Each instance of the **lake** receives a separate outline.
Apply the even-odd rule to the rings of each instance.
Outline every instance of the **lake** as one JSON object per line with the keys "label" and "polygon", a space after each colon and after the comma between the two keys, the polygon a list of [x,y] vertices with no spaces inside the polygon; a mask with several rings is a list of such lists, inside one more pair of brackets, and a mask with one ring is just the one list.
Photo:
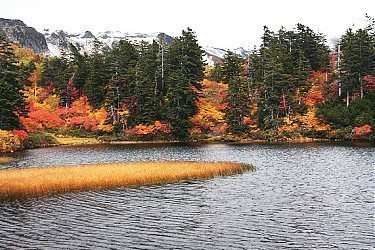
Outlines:
{"label": "lake", "polygon": [[21,248],[56,249],[102,249],[106,248],[117,249],[281,249],[285,248],[300,249],[375,249],[374,217],[375,149],[373,144],[332,143],[278,144],[191,144],[175,143],[170,144],[102,145],[43,148],[15,153],[16,161],[0,165],[0,169],[58,165],[70,165],[105,162],[154,161],[182,160],[187,161],[234,161],[253,164],[257,168],[255,172],[246,172],[245,174],[200,181],[193,181],[136,188],[121,188],[103,191],[91,191],[0,202],[0,249],[15,249]]}

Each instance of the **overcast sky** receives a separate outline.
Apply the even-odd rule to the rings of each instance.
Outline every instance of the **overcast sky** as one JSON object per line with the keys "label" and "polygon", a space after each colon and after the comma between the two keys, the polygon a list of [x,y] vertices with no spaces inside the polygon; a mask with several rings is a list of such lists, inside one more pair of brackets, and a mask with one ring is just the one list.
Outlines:
{"label": "overcast sky", "polygon": [[179,35],[182,29],[189,26],[196,31],[200,44],[223,48],[235,48],[241,46],[245,48],[252,48],[255,44],[259,45],[263,25],[267,25],[272,29],[277,29],[282,25],[286,27],[292,27],[299,22],[325,34],[328,40],[339,36],[349,27],[353,25],[359,26],[364,25],[365,12],[374,17],[375,0],[358,0],[354,1],[340,0],[315,0],[311,1],[295,0],[264,0],[260,1],[232,0],[227,1],[209,0],[134,0],[130,1],[112,0],[61,0],[57,1],[47,0],[12,0],[1,2],[0,17],[6,18],[21,19],[28,25],[34,27],[41,32],[44,28],[57,29],[63,29],[69,32],[81,32],[87,30],[95,32],[110,30],[119,30],[125,32],[157,32],[162,31],[173,36]]}

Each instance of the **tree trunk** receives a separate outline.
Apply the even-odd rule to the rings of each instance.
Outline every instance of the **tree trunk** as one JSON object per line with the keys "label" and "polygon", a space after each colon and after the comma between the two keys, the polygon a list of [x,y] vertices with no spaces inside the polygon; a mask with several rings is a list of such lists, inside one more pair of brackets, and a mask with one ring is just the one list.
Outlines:
{"label": "tree trunk", "polygon": [[350,104],[350,100],[349,91],[347,91],[347,95],[346,102],[347,108]]}

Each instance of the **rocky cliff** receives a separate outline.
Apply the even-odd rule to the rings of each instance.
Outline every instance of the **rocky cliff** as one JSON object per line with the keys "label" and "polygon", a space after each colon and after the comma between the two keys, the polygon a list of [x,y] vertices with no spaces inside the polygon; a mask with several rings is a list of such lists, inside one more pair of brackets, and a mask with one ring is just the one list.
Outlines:
{"label": "rocky cliff", "polygon": [[14,42],[19,44],[23,47],[32,48],[35,52],[42,53],[47,53],[49,52],[46,40],[43,34],[40,33],[32,27],[27,26],[25,23],[20,20],[0,18],[0,34],[4,36],[8,41]]}

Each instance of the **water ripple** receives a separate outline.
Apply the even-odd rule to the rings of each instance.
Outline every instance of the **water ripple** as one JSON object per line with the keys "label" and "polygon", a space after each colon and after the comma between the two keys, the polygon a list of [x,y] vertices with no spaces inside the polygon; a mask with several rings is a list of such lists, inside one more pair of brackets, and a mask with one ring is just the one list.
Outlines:
{"label": "water ripple", "polygon": [[125,249],[314,249],[375,249],[374,221],[374,148],[335,144],[307,144],[285,145],[256,144],[248,145],[167,145],[152,146],[144,145],[133,146],[123,145],[49,148],[32,150],[18,153],[16,162],[0,165],[0,168],[21,168],[33,166],[66,165],[89,163],[151,160],[195,160],[236,161],[257,165],[257,172],[202,181],[195,181],[136,188],[122,188],[104,191],[92,191],[40,197],[0,203],[0,248],[11,249],[29,248],[38,249]]}

